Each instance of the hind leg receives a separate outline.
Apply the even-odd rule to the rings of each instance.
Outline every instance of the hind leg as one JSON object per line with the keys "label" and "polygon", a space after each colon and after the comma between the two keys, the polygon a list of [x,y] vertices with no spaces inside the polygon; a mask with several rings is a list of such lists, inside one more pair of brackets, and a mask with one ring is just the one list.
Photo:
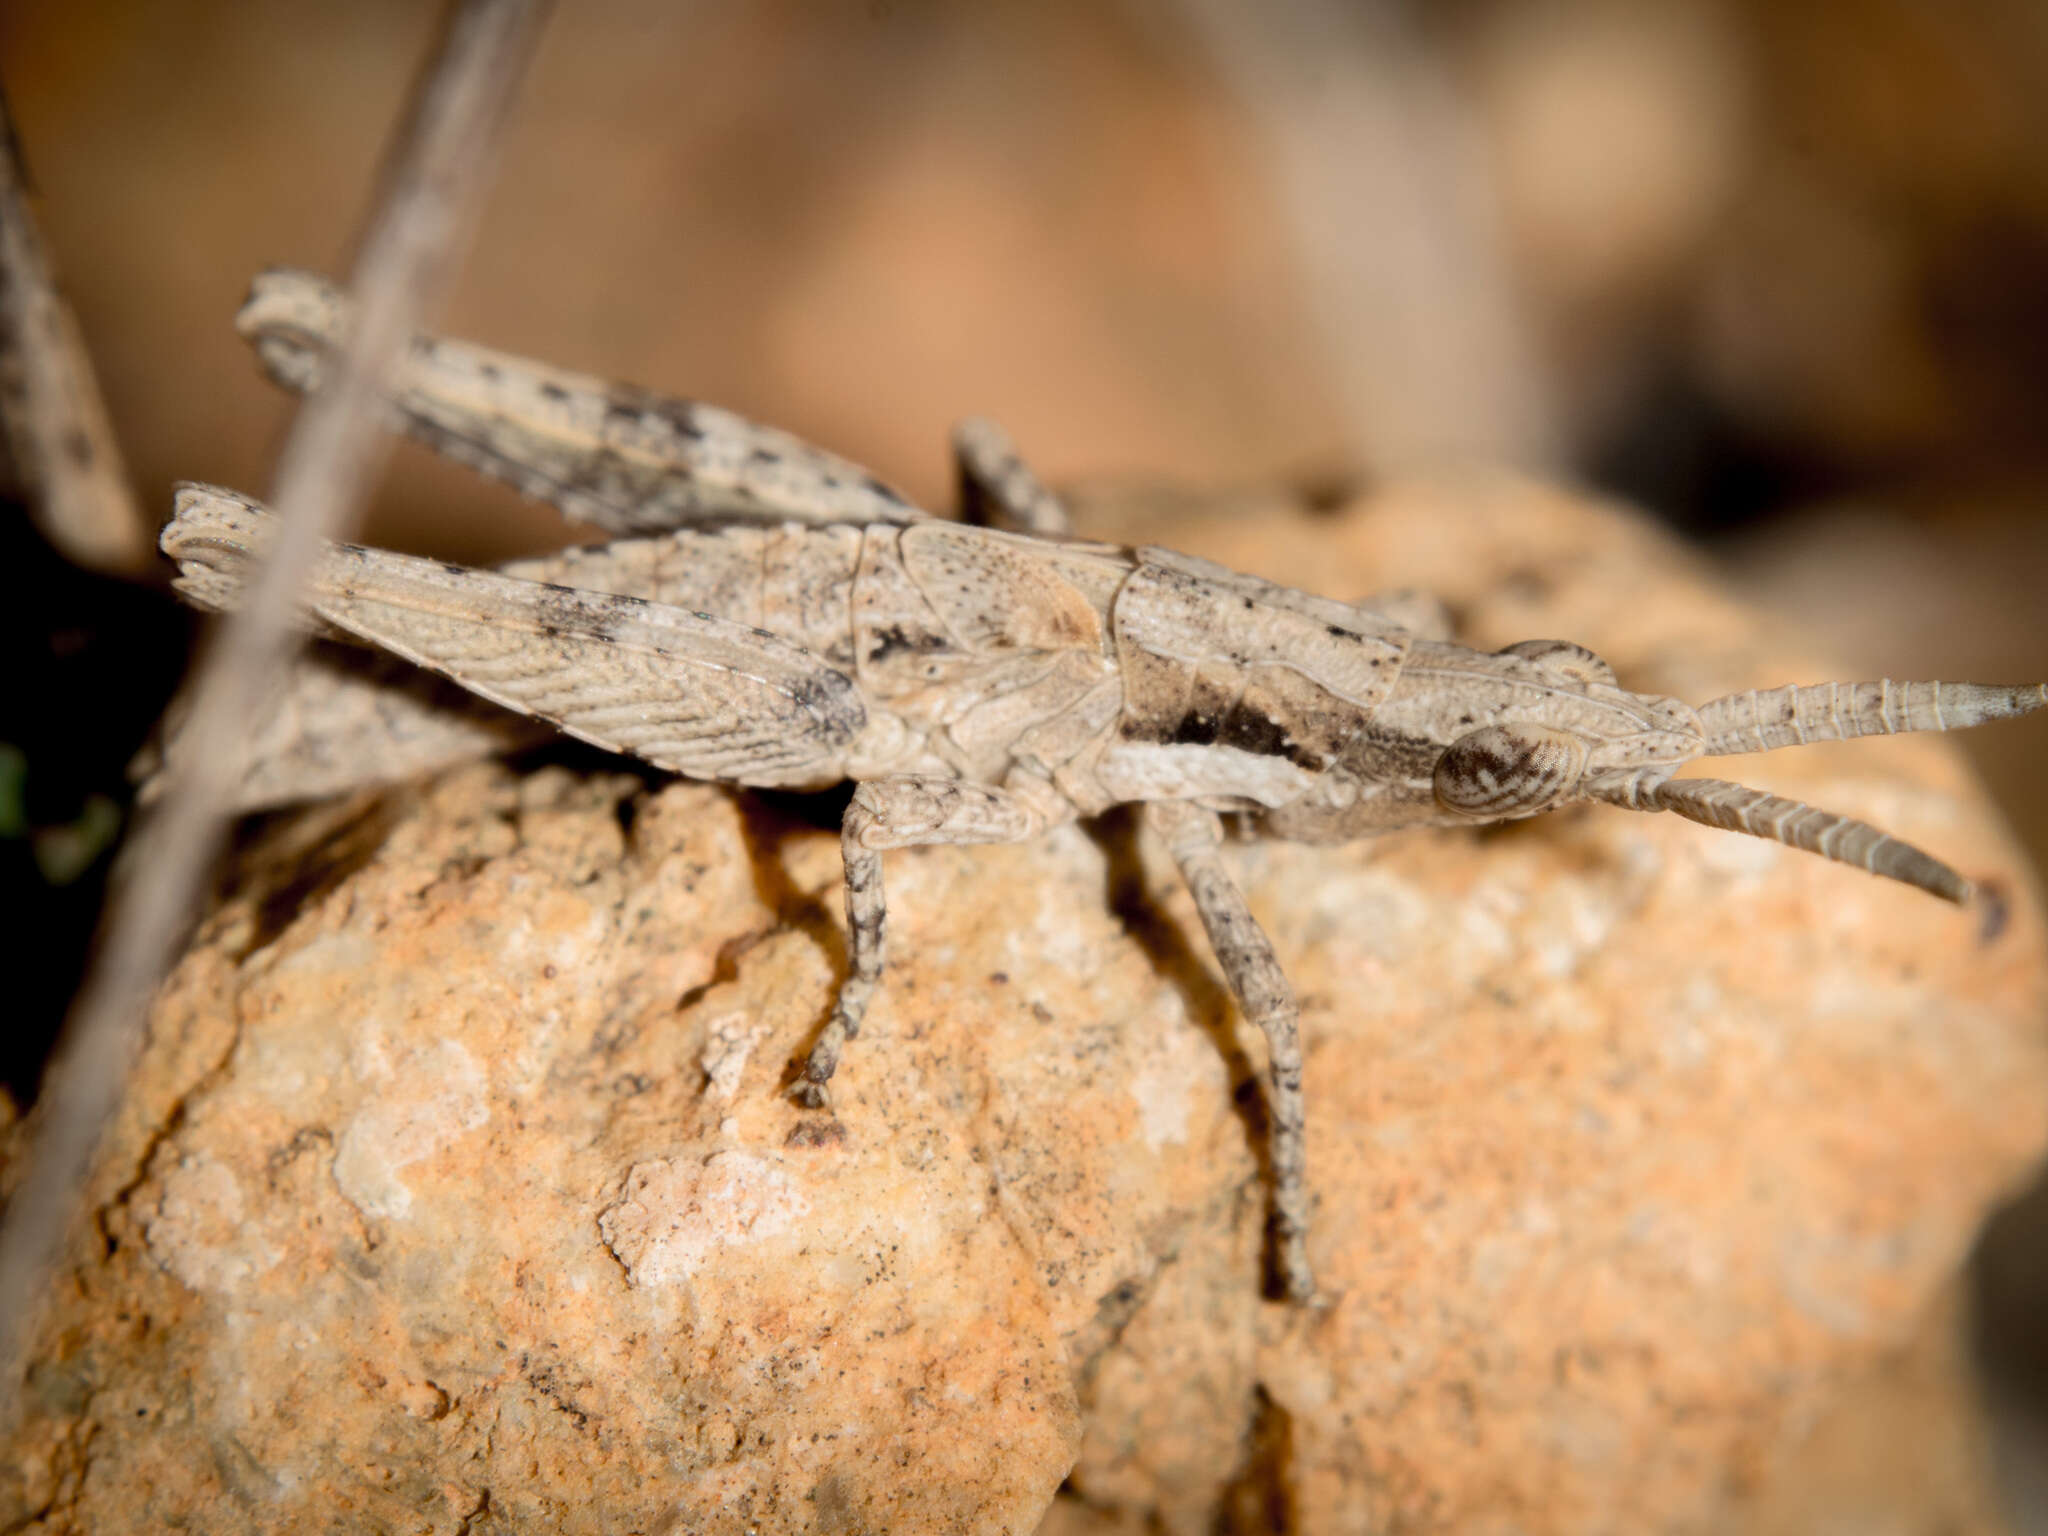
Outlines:
{"label": "hind leg", "polygon": [[1202,919],[1214,953],[1244,1016],[1264,1033],[1269,1047],[1268,1099],[1275,1263],[1289,1300],[1303,1304],[1315,1299],[1316,1289],[1306,1247],[1310,1204],[1306,1181],[1305,1110],[1302,1086],[1303,1063],[1296,1001],[1270,943],[1220,859],[1221,824],[1215,812],[1189,802],[1166,801],[1148,804],[1147,816],[1176,861]]}
{"label": "hind leg", "polygon": [[[828,524],[903,523],[928,516],[865,470],[789,435],[716,407],[681,400],[452,340],[421,336],[409,348],[387,398],[391,425],[424,445],[615,535],[642,535],[737,519]],[[348,297],[314,274],[281,269],[259,275],[236,321],[275,382],[302,391],[316,386],[353,320]]]}

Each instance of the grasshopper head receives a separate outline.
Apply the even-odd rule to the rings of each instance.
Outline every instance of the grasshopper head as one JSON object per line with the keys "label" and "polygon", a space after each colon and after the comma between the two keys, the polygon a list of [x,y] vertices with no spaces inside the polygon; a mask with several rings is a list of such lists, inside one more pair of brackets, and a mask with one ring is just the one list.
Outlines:
{"label": "grasshopper head", "polygon": [[1392,688],[1359,718],[1349,741],[1301,798],[1268,818],[1274,832],[1314,840],[1334,840],[1407,826],[1476,824],[1528,817],[1592,796],[1632,774],[1668,774],[1702,749],[1703,731],[1692,711],[1677,701],[1642,697],[1620,688],[1607,664],[1587,649],[1564,642],[1534,641],[1489,654],[1446,642],[1418,641],[1408,650]]}
{"label": "grasshopper head", "polygon": [[1487,822],[1531,816],[1586,798],[1605,797],[1609,790],[1644,776],[1665,777],[1702,750],[1703,730],[1693,710],[1676,700],[1634,694],[1620,687],[1609,664],[1584,647],[1561,641],[1528,641],[1485,656],[1422,658],[1425,671],[1459,677],[1451,693],[1459,706],[1421,713],[1431,741],[1441,746],[1431,766],[1431,792],[1436,808],[1452,821]]}
{"label": "grasshopper head", "polygon": [[1477,824],[1527,817],[1576,802],[1595,800],[1643,811],[1670,811],[1704,824],[1782,842],[1963,903],[1971,894],[1969,883],[1942,862],[1861,822],[1722,780],[1674,777],[1692,759],[1875,734],[1949,730],[2025,713],[2048,703],[2048,687],[1878,681],[1796,687],[1726,696],[1699,707],[1623,690],[1603,660],[1570,642],[1530,641],[1487,654],[1444,643],[1417,642],[1394,688],[1364,722],[1350,750],[1297,802],[1270,815],[1274,832],[1322,840],[1403,826]]}

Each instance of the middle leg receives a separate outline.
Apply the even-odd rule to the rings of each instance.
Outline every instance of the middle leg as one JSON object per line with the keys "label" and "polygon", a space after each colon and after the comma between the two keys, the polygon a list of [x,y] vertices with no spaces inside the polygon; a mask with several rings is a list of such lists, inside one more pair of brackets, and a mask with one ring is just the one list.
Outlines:
{"label": "middle leg", "polygon": [[800,1101],[814,1109],[829,1104],[827,1086],[847,1041],[856,1035],[881,978],[885,962],[886,903],[880,857],[882,850],[924,845],[1025,842],[1073,813],[1048,787],[1043,795],[1028,795],[993,786],[952,779],[908,776],[864,782],[856,791],[844,817],[842,835],[851,972],[839,991],[832,1017],[813,1046],[794,1092]]}
{"label": "middle leg", "polygon": [[1006,432],[993,422],[980,417],[958,421],[951,435],[957,469],[962,519],[968,523],[1015,532],[1057,536],[1069,534],[1072,527],[1065,507],[1023,460]]}

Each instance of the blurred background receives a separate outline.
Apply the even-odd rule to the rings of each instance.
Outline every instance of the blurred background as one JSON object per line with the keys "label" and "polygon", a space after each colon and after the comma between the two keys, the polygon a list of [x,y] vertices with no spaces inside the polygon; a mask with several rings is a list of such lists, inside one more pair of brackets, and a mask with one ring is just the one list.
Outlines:
{"label": "blurred background", "polygon": [[[1694,537],[1755,602],[1790,616],[1856,673],[2014,680],[2048,677],[2048,13],[2040,0],[920,0],[691,6],[609,0],[557,12],[516,115],[481,235],[445,320],[456,335],[743,410],[860,460],[930,505],[949,501],[945,430],[961,414],[997,416],[1054,483],[1127,476],[1215,488],[1285,480],[1324,497],[1369,477],[1479,458],[1625,497]],[[216,0],[12,0],[0,9],[0,69],[49,244],[98,369],[135,489],[154,520],[181,477],[262,490],[291,403],[265,384],[229,324],[252,271],[289,263],[341,274],[436,10],[408,0],[253,5]],[[3,1076],[20,1102],[76,980],[125,796],[121,770],[175,681],[192,631],[154,585],[75,571],[17,517],[5,518],[10,705],[0,725],[0,895],[23,919]],[[1991,1444],[2023,1519],[2046,1521],[2035,1452],[2048,1441],[2048,1198],[2036,1192],[1993,1228],[1974,1282],[1979,1353],[2004,1410]],[[374,509],[370,541],[475,561],[564,543],[554,515],[406,448]],[[2039,861],[2048,858],[2048,718],[1963,738]]]}

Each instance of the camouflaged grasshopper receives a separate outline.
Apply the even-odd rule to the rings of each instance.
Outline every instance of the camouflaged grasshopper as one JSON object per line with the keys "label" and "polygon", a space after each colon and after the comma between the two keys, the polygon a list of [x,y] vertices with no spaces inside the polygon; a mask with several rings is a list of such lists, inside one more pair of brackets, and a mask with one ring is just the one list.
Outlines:
{"label": "camouflaged grasshopper", "polygon": [[[842,823],[851,968],[796,1087],[816,1107],[883,974],[885,907],[880,852],[912,845],[1017,842],[1064,821],[1137,802],[1180,866],[1236,1000],[1267,1038],[1276,1265],[1291,1299],[1312,1298],[1297,1006],[1271,946],[1218,857],[1225,812],[1262,834],[1323,843],[1415,826],[1476,826],[1594,799],[1771,839],[1963,902],[1971,887],[1948,866],[1862,823],[1719,780],[1673,777],[1692,758],[1881,733],[1954,729],[2039,708],[2048,688],[1884,681],[1744,692],[1698,706],[1627,692],[1600,658],[1572,643],[1538,639],[1486,654],[1451,642],[1438,608],[1409,597],[1350,604],[1291,590],[1159,548],[1128,549],[1069,538],[1061,508],[985,423],[956,432],[966,522],[931,518],[860,468],[736,416],[452,342],[417,339],[388,402],[398,429],[606,531],[615,541],[482,571],[348,545],[330,549],[306,601],[319,628],[439,674],[498,709],[384,664],[346,670],[315,654],[299,662],[253,755],[241,801],[248,808],[421,772],[557,730],[693,778],[797,790],[859,781]],[[188,600],[214,610],[235,604],[270,514],[234,492],[186,485],[161,540]],[[316,277],[279,270],[260,277],[237,323],[278,382],[311,389],[349,320],[344,299]]]}

